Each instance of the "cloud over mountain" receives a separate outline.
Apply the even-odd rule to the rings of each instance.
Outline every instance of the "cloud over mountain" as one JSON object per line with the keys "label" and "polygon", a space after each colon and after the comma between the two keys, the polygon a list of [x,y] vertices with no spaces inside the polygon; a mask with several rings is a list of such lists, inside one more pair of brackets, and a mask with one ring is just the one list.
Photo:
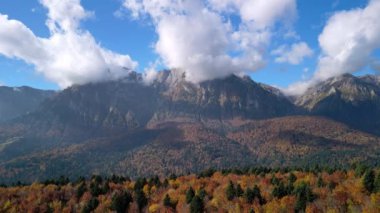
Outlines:
{"label": "cloud over mountain", "polygon": [[[144,0],[125,0],[123,5],[130,13],[134,19],[147,18],[153,22],[158,38],[154,47],[166,66],[185,70],[187,79],[196,82],[228,75],[233,73],[238,74],[244,72],[254,71],[264,66],[266,50],[271,39],[273,26],[280,21],[286,24],[291,22],[296,16],[296,4],[294,0],[280,1],[276,0],[266,1],[261,0],[235,1],[228,0],[220,1],[210,0],[206,1],[198,0],[173,1],[167,0],[160,1]],[[238,16],[241,20],[236,28],[231,24],[230,15]]]}
{"label": "cloud over mountain", "polygon": [[48,79],[56,83],[63,88],[73,84],[77,84],[108,79],[115,79],[128,74],[127,68],[133,69],[138,65],[127,55],[118,54],[100,46],[90,32],[81,29],[80,24],[81,21],[93,15],[82,7],[79,0],[68,0],[64,1],[56,0],[41,0],[40,2],[48,11],[48,16],[46,24],[50,32],[50,37],[46,38],[37,37],[31,30],[20,21],[11,19],[6,15],[0,14],[0,54],[10,58],[17,58],[35,66],[36,70]]}
{"label": "cloud over mountain", "polygon": [[380,0],[371,0],[365,8],[359,8],[346,11],[337,12],[330,17],[325,26],[322,33],[319,36],[319,43],[322,53],[319,59],[318,66],[316,71],[311,79],[305,82],[300,82],[292,85],[287,91],[294,94],[302,94],[309,86],[321,81],[325,80],[331,77],[338,76],[345,73],[353,73],[359,71],[363,68],[373,63],[372,56],[373,52],[380,48],[380,12]]}

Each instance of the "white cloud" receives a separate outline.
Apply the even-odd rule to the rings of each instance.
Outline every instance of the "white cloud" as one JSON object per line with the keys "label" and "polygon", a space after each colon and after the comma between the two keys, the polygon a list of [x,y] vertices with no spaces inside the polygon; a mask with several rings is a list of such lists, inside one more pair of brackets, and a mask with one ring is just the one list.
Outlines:
{"label": "white cloud", "polygon": [[92,81],[99,81],[119,78],[128,74],[128,72],[125,68],[134,68],[138,65],[127,55],[123,55],[115,53],[100,46],[89,32],[80,28],[80,21],[92,15],[92,13],[85,11],[80,4],[80,0],[41,0],[41,4],[48,9],[48,18],[46,22],[51,34],[49,38],[45,38],[37,37],[29,28],[19,21],[9,19],[8,16],[0,14],[0,54],[10,58],[17,58],[35,66],[37,71],[41,73],[48,79],[57,83],[60,87],[64,88],[73,84],[80,84]]}
{"label": "white cloud", "polygon": [[380,0],[371,0],[366,7],[347,11],[341,11],[334,14],[328,21],[319,37],[319,43],[322,50],[322,54],[319,60],[317,69],[313,77],[306,82],[298,83],[293,85],[288,89],[298,94],[302,94],[307,86],[300,87],[299,85],[312,85],[323,80],[346,73],[353,73],[359,71],[366,66],[371,64],[373,52],[380,47]]}
{"label": "white cloud", "polygon": [[295,0],[209,0],[211,6],[215,9],[219,11],[230,12],[233,10],[238,10],[243,21],[248,22],[254,22],[257,28],[264,28],[269,27],[273,25],[280,20],[285,21],[292,21],[296,18],[297,14],[297,6]]}
{"label": "white cloud", "polygon": [[278,63],[287,63],[291,64],[296,65],[300,64],[306,57],[310,57],[314,54],[313,53],[312,49],[304,42],[300,42],[294,44],[289,47],[290,46],[283,45],[276,49],[276,50],[272,51],[272,55],[277,56],[274,60]]}
{"label": "white cloud", "polygon": [[[131,16],[135,19],[143,17],[152,20],[159,38],[155,44],[155,50],[160,56],[166,66],[186,71],[186,78],[194,82],[220,77],[235,73],[254,71],[265,65],[264,56],[271,37],[271,30],[274,24],[282,18],[289,20],[284,16],[291,18],[295,17],[296,11],[295,0],[269,0],[241,1],[223,0],[219,1],[207,0],[125,0],[123,6],[130,11]],[[234,29],[224,15],[228,13],[233,13],[242,17],[242,22],[238,29]]]}

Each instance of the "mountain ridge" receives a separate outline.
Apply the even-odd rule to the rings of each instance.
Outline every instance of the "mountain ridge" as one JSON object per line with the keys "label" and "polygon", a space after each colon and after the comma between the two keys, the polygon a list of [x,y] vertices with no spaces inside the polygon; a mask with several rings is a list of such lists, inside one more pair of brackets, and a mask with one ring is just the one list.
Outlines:
{"label": "mountain ridge", "polygon": [[[348,75],[326,81],[293,102],[278,90],[272,87],[257,83],[248,77],[231,76],[195,84],[186,81],[184,76],[179,72],[164,71],[150,84],[145,83],[141,74],[133,72],[126,78],[116,81],[92,83],[84,85],[75,85],[60,92],[46,100],[33,112],[0,125],[0,177],[4,179],[18,179],[37,180],[50,177],[58,172],[74,177],[82,174],[97,173],[113,173],[131,176],[194,172],[212,167],[221,168],[258,165],[273,166],[295,166],[311,164],[328,164],[345,165],[359,161],[365,161],[375,164],[380,163],[380,138],[368,128],[362,129],[345,120],[340,120],[322,111],[314,111],[314,105],[309,109],[307,103],[316,103],[317,109],[339,109],[332,103],[340,103],[348,100],[360,107],[363,100],[356,101],[356,96],[375,103],[376,108],[377,99],[372,99],[371,90],[377,91],[377,78],[369,76],[361,78]],[[323,101],[331,96],[337,98],[324,108]],[[329,93],[332,87],[336,92]],[[339,92],[345,95],[334,96]],[[361,97],[362,93],[370,95]]]}

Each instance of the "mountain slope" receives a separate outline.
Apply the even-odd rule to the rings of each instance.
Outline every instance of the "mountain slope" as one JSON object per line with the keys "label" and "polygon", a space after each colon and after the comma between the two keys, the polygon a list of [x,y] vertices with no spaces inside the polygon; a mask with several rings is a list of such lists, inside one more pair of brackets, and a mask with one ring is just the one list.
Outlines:
{"label": "mountain slope", "polygon": [[355,77],[349,74],[338,77],[334,77],[311,88],[303,95],[296,99],[295,104],[306,109],[312,114],[325,116],[341,122],[343,122],[355,128],[375,134],[380,134],[380,106],[380,82],[376,76]]}
{"label": "mountain slope", "polygon": [[64,174],[71,177],[75,177],[79,175],[96,173],[103,174],[122,174],[134,177],[141,176],[177,174],[201,171],[208,168],[226,168],[264,165],[269,166],[301,166],[318,164],[331,166],[338,165],[348,165],[353,162],[364,161],[373,164],[380,163],[380,142],[380,138],[352,129],[342,124],[324,118],[295,116],[257,121],[230,120],[220,121],[210,120],[206,122],[169,122],[157,123],[148,128],[106,138],[95,138],[80,144],[76,144],[44,151],[38,151],[0,163],[0,176],[4,181],[18,179],[28,181],[40,180]]}
{"label": "mountain slope", "polygon": [[[109,174],[114,173],[133,176],[160,174],[196,172],[211,167],[221,168],[258,165],[275,166],[294,166],[316,164],[327,164],[346,165],[358,161],[367,161],[374,164],[379,163],[379,137],[357,130],[350,120],[345,120],[349,113],[362,113],[368,118],[377,114],[365,115],[364,113],[377,113],[378,87],[375,78],[362,79],[351,76],[345,76],[327,81],[313,89],[297,100],[297,104],[313,115],[322,115],[346,122],[349,126],[328,119],[315,116],[295,116],[306,113],[294,104],[278,90],[266,85],[256,83],[247,77],[231,76],[195,84],[186,81],[184,76],[178,71],[161,71],[156,80],[150,84],[145,84],[140,74],[132,72],[127,78],[116,81],[96,83],[70,87],[44,102],[36,111],[0,125],[0,178],[7,180],[39,180],[63,174],[73,177],[80,175],[95,173]],[[365,127],[365,131],[378,121],[372,118]],[[371,108],[362,108],[365,101]]]}
{"label": "mountain slope", "polygon": [[52,96],[55,92],[51,91],[47,91],[35,89],[28,87],[10,87],[0,86],[0,122],[12,119],[25,114],[33,111],[47,98]]}

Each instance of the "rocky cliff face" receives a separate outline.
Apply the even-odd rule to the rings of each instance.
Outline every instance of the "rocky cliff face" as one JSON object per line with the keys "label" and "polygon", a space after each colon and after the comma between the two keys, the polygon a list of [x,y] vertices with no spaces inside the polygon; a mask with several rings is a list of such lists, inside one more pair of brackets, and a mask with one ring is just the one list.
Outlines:
{"label": "rocky cliff face", "polygon": [[380,95],[379,78],[375,76],[356,77],[349,74],[332,78],[311,88],[303,95],[296,99],[295,104],[306,109],[312,114],[321,115],[343,122],[353,127],[376,134],[380,134],[380,119]]}

